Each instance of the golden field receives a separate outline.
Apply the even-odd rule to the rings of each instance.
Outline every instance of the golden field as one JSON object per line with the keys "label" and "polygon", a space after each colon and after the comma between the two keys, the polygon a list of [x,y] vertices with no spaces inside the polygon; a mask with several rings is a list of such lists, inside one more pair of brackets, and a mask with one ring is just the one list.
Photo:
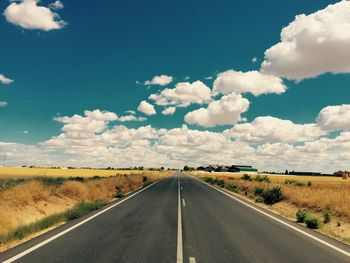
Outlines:
{"label": "golden field", "polygon": [[[316,212],[327,211],[331,211],[336,215],[346,217],[350,222],[350,179],[345,180],[340,177],[327,177],[303,176],[267,175],[271,182],[269,183],[265,182],[247,181],[241,179],[242,174],[214,173],[197,173],[194,174],[199,177],[204,177],[209,176],[238,184],[249,191],[253,190],[257,187],[268,187],[279,186],[282,188],[284,195],[284,201],[288,202],[302,208],[308,208]],[[311,186],[302,186],[286,185],[285,182],[286,179],[304,183],[311,182]],[[256,175],[252,175],[253,180]]]}
{"label": "golden field", "polygon": [[[105,177],[118,175],[125,174],[129,175],[132,174],[140,174],[140,172],[146,175],[150,175],[158,173],[154,171],[150,171],[142,170],[144,171],[134,170],[116,170],[94,169],[79,169],[81,168],[73,169],[61,169],[45,168],[11,167],[0,167],[0,178],[18,178],[46,176],[51,177],[83,177],[88,178],[96,176]],[[169,174],[169,171],[163,171],[159,174]]]}
{"label": "golden field", "polygon": [[[295,176],[275,175],[267,175],[271,182],[259,182],[254,180],[257,175],[251,175],[252,181],[242,180],[242,174],[192,172],[191,174],[199,178],[210,177],[216,178],[219,180],[223,180],[227,183],[232,183],[238,185],[241,190],[240,194],[242,194],[251,200],[255,200],[254,192],[256,188],[271,188],[278,185],[283,191],[283,200],[271,206],[261,205],[268,209],[273,210],[291,219],[295,220],[295,213],[299,208],[308,210],[322,220],[322,215],[326,212],[330,212],[333,218],[331,223],[323,226],[322,231],[335,237],[343,241],[350,242],[350,179],[344,179],[338,177]],[[295,181],[305,184],[302,186],[285,184],[286,179]]]}

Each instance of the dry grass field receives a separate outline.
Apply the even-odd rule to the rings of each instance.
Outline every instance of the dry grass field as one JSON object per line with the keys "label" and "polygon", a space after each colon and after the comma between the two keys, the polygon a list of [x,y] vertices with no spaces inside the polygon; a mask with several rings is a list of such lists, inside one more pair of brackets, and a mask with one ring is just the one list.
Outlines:
{"label": "dry grass field", "polygon": [[[115,170],[93,169],[60,169],[44,168],[10,167],[0,167],[0,178],[14,178],[37,177],[43,176],[54,177],[81,177],[90,178],[96,176],[104,177],[128,174],[126,175],[134,174],[138,174],[142,173],[146,175],[158,174],[157,172],[151,171],[127,170]],[[170,174],[167,170],[159,173],[162,174]]]}
{"label": "dry grass field", "polygon": [[[277,175],[267,175],[269,182],[263,181],[255,181],[256,175],[251,175],[251,180],[242,180],[242,174],[192,172],[192,174],[199,178],[210,177],[216,178],[219,180],[223,180],[228,184],[234,184],[239,186],[240,194],[242,194],[251,200],[255,200],[256,196],[255,191],[258,188],[264,188],[281,187],[283,194],[283,200],[271,206],[264,206],[267,208],[275,211],[289,218],[295,220],[295,215],[298,209],[306,209],[322,221],[324,213],[328,212],[332,214],[332,220],[330,224],[326,224],[322,227],[322,231],[346,242],[350,242],[350,179],[345,180],[340,177],[293,176]],[[262,177],[265,175],[258,175]]]}

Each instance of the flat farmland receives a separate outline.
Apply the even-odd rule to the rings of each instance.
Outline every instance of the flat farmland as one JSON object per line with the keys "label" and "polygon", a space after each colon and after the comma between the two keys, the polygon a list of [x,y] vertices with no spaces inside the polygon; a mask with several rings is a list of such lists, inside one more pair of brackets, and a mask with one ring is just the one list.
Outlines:
{"label": "flat farmland", "polygon": [[105,177],[120,175],[127,175],[140,174],[156,176],[161,176],[171,174],[167,171],[157,172],[159,171],[150,171],[142,170],[144,171],[136,170],[118,170],[96,169],[79,169],[81,168],[73,169],[65,169],[43,168],[38,168],[16,167],[0,167],[0,178],[15,178],[38,177],[42,176],[47,177],[78,177],[91,178],[96,176]]}

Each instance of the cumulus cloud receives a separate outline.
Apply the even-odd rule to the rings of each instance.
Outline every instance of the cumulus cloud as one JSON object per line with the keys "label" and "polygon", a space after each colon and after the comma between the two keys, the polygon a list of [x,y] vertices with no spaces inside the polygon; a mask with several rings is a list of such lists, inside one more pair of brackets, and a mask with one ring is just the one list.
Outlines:
{"label": "cumulus cloud", "polygon": [[118,117],[118,121],[122,122],[133,121],[146,121],[147,119],[143,117],[137,117],[133,115],[124,115],[126,116],[122,116]]}
{"label": "cumulus cloud", "polygon": [[84,111],[84,116],[78,115],[77,114],[70,117],[67,116],[54,118],[55,120],[64,124],[62,131],[68,134],[72,137],[79,138],[83,138],[91,136],[91,134],[99,133],[103,131],[107,128],[107,124],[112,121],[118,120],[118,116],[115,113],[106,111],[97,110],[91,111],[87,111],[89,110]]}
{"label": "cumulus cloud", "polygon": [[193,103],[202,104],[211,101],[211,92],[210,88],[206,86],[202,81],[196,81],[192,83],[186,82],[181,82],[176,84],[175,88],[170,89],[168,88],[163,90],[158,94],[153,94],[148,98],[154,100],[157,105],[166,106],[173,105],[182,107],[186,107]]}
{"label": "cumulus cloud", "polygon": [[0,109],[1,107],[5,107],[9,104],[8,103],[4,101],[0,101]]}
{"label": "cumulus cloud", "polygon": [[163,116],[164,115],[173,115],[175,113],[176,109],[175,107],[169,107],[165,109],[162,111]]}
{"label": "cumulus cloud", "polygon": [[151,115],[155,115],[156,113],[156,111],[153,105],[144,100],[142,101],[141,101],[137,109],[141,112],[145,114],[150,116]]}
{"label": "cumulus cloud", "polygon": [[133,110],[128,110],[124,112],[130,114],[132,115],[135,115],[137,113]]}
{"label": "cumulus cloud", "polygon": [[[244,140],[234,140],[224,132],[216,132],[191,129],[184,125],[178,128],[168,129],[157,129],[150,126],[142,126],[138,128],[129,128],[122,125],[112,126],[112,122],[116,121],[117,117],[115,113],[98,110],[93,111],[86,111],[81,115],[67,116],[56,118],[63,126],[60,134],[36,145],[26,145],[15,143],[0,142],[0,152],[7,155],[6,165],[47,165],[105,167],[110,166],[121,167],[145,165],[150,166],[182,167],[186,165],[196,166],[216,163],[220,163],[228,165],[233,163],[252,164],[262,170],[282,171],[286,169],[331,172],[340,169],[347,169],[350,152],[350,131],[342,132],[334,138],[321,137],[312,141],[303,142],[296,139],[289,139],[278,142],[272,142],[275,140],[260,140],[258,146]],[[299,132],[300,127],[290,126]],[[266,133],[260,137],[266,138]],[[293,145],[292,141],[299,141]]]}
{"label": "cumulus cloud", "polygon": [[323,9],[309,15],[302,14],[295,17],[295,20],[282,29],[280,42],[265,51],[265,59],[261,66],[261,70],[266,73],[294,80],[300,80],[317,76],[326,72],[337,73],[350,73],[350,15],[350,1],[342,1],[335,4],[330,5]]}
{"label": "cumulus cloud", "polygon": [[62,2],[58,0],[53,3],[49,4],[49,7],[54,10],[55,10],[63,9],[64,6]]}
{"label": "cumulus cloud", "polygon": [[207,108],[201,108],[197,110],[190,112],[185,115],[185,121],[190,124],[195,124],[206,127],[212,127],[218,125],[234,125],[240,118],[242,113],[246,112],[248,109],[250,104],[248,100],[244,98],[239,94],[232,93],[224,96],[219,100],[210,103]]}
{"label": "cumulus cloud", "polygon": [[287,88],[279,77],[268,75],[263,74],[257,71],[252,71],[244,72],[232,70],[228,70],[218,74],[216,79],[214,82],[214,86],[213,93],[216,94],[220,93],[224,94],[228,94],[232,92],[239,93],[252,93],[255,97],[263,94],[273,93],[280,94],[285,92]]}
{"label": "cumulus cloud", "polygon": [[171,76],[165,75],[161,75],[159,76],[155,76],[151,79],[153,80],[148,80],[143,83],[146,85],[157,85],[164,86],[171,83],[173,81],[173,77]]}
{"label": "cumulus cloud", "polygon": [[[38,6],[39,0],[23,0],[19,2],[12,2],[5,10],[3,14],[8,22],[26,29],[34,29],[48,31],[56,29],[60,29],[67,25],[67,23],[61,19],[59,15],[46,6]],[[60,1],[56,1],[53,5],[58,8],[62,3]]]}
{"label": "cumulus cloud", "polygon": [[13,80],[6,77],[2,74],[0,74],[0,83],[5,84],[9,84],[13,82]]}
{"label": "cumulus cloud", "polygon": [[264,116],[262,117],[258,117],[251,123],[238,124],[229,130],[226,130],[225,133],[227,136],[247,142],[252,143],[256,143],[279,142],[291,143],[309,141],[317,138],[327,133],[323,131],[315,124],[296,124],[289,120],[284,120],[276,118],[269,116]]}
{"label": "cumulus cloud", "polygon": [[350,128],[350,105],[342,104],[344,105],[332,106],[328,106],[322,109],[319,114],[316,121],[317,123],[322,129],[330,131],[343,130],[349,130]]}

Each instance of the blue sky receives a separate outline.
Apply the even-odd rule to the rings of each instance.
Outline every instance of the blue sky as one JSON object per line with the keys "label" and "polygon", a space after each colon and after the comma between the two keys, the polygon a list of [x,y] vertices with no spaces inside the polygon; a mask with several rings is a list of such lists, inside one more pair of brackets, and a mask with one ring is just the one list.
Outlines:
{"label": "blue sky", "polygon": [[[144,121],[119,122],[115,120],[106,122],[106,130],[118,125],[133,129],[149,125],[158,131],[164,128],[168,130],[179,128],[185,123],[190,130],[222,134],[233,126],[242,122],[251,123],[259,116],[269,116],[299,124],[314,123],[321,110],[328,106],[349,104],[350,92],[349,88],[350,76],[346,70],[347,53],[342,56],[345,61],[340,71],[335,65],[326,66],[324,71],[315,75],[306,73],[301,77],[295,78],[279,73],[278,69],[266,69],[283,81],[287,90],[279,94],[275,92],[254,96],[249,92],[239,93],[250,102],[249,109],[241,112],[240,118],[224,124],[203,125],[195,121],[185,121],[184,116],[191,111],[207,107],[210,101],[183,106],[175,105],[177,111],[172,115],[164,115],[160,113],[165,107],[148,98],[152,94],[157,94],[166,88],[173,89],[178,82],[190,82],[201,81],[212,90],[217,74],[230,70],[246,72],[261,70],[265,51],[281,41],[281,30],[295,20],[295,16],[301,14],[310,15],[339,1],[247,1],[243,2],[223,1],[111,1],[56,1],[58,5],[49,7],[53,1],[24,0],[15,2],[1,1],[0,6],[3,14],[0,19],[0,26],[2,33],[1,47],[0,74],[14,81],[9,84],[0,84],[0,101],[6,102],[6,107],[0,107],[0,142],[36,147],[43,155],[43,145],[53,137],[62,134],[63,122],[53,118],[77,114],[83,116],[85,110],[96,110],[112,112],[120,116],[127,115],[126,110],[136,111],[135,116],[148,119]],[[50,12],[60,14],[53,20],[62,22],[56,29],[48,28],[36,9],[31,9],[38,23],[29,25],[26,19],[9,11],[27,3],[45,8]],[[347,126],[340,129],[322,129],[328,131],[316,137],[286,141],[264,141],[264,143],[286,143],[293,146],[325,137],[330,138],[336,134],[347,131]],[[173,77],[173,81],[167,85],[144,85],[144,81],[163,74]],[[154,105],[158,114],[148,115],[136,110],[143,99]],[[54,149],[63,153],[59,159],[48,157],[45,162],[68,162],[65,156],[82,153],[64,148]],[[170,154],[160,154],[159,164],[166,163],[169,157],[175,165],[183,164],[187,159],[180,161]],[[249,146],[257,149],[265,146],[259,142],[246,140]],[[191,156],[189,162],[195,164],[205,163],[202,159]],[[229,140],[243,144],[241,136],[232,136]],[[217,97],[212,96],[211,101],[219,101],[221,96],[229,95],[222,93]],[[106,158],[95,165],[108,164],[110,159]],[[237,157],[240,162],[254,162],[255,160],[241,159]],[[333,170],[339,167],[323,167],[319,169]],[[13,157],[13,163],[18,164],[19,157]],[[157,137],[150,147],[162,140]],[[135,163],[125,159],[125,166]],[[277,169],[282,168],[271,165],[265,168]],[[235,159],[233,151],[230,155],[229,159]],[[327,38],[330,34],[320,32]],[[294,163],[282,166],[293,167]],[[298,168],[309,168],[298,164]],[[348,39],[347,32],[344,37]]]}

